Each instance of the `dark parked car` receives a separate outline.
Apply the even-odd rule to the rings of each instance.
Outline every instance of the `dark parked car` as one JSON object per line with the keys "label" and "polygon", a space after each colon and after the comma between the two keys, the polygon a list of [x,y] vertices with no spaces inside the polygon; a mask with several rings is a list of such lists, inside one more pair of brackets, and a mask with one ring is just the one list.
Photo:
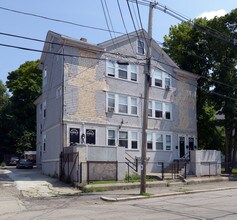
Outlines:
{"label": "dark parked car", "polygon": [[33,162],[31,160],[27,159],[21,159],[17,162],[16,167],[17,168],[19,169],[20,168],[28,168],[32,169],[33,167]]}
{"label": "dark parked car", "polygon": [[19,158],[17,157],[11,157],[10,161],[9,162],[9,166],[11,166],[14,165],[12,166],[16,165],[19,160]]}

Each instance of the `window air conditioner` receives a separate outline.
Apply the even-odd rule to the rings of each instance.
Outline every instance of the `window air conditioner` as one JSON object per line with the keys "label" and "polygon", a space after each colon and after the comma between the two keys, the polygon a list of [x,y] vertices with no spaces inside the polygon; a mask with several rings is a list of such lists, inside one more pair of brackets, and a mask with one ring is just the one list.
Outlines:
{"label": "window air conditioner", "polygon": [[108,107],[108,112],[114,112],[114,107]]}

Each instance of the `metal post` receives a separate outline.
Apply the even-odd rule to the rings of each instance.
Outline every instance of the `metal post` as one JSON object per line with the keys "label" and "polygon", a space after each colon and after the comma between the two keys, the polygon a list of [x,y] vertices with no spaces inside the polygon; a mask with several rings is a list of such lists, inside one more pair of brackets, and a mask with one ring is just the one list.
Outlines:
{"label": "metal post", "polygon": [[164,180],[164,162],[162,162],[162,180]]}
{"label": "metal post", "polygon": [[143,117],[142,136],[142,142],[141,161],[141,179],[140,190],[140,194],[142,194],[146,193],[146,161],[147,155],[146,157],[147,149],[146,151],[147,145],[147,133],[146,133],[148,121],[148,113],[149,93],[150,82],[151,64],[151,59],[152,39],[152,25],[153,9],[156,3],[154,3],[150,2],[149,18],[148,29],[148,48],[146,58],[147,73],[146,71],[146,67],[144,73],[145,77],[144,90],[144,104]]}

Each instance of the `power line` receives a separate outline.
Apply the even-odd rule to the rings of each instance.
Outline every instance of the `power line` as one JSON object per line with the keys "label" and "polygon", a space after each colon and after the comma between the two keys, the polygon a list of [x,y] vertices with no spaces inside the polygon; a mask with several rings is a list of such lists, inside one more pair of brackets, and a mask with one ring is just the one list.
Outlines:
{"label": "power line", "polygon": [[[31,16],[43,19],[52,21],[57,22],[63,23],[67,24],[81,27],[86,28],[102,31],[106,32],[110,32],[110,30],[104,28],[94,27],[96,26],[91,26],[80,24],[73,22],[59,19],[53,18],[48,17],[32,13],[25,12],[11,9],[3,7],[0,6],[0,9],[3,10],[12,12],[25,15],[30,16]],[[121,34],[125,34],[123,33],[118,31],[114,31],[114,33]]]}

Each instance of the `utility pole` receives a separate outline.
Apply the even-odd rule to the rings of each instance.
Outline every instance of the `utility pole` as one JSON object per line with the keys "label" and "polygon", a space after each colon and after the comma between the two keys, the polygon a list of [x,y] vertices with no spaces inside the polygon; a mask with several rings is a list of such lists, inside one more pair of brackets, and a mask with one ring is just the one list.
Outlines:
{"label": "utility pole", "polygon": [[140,194],[142,194],[146,193],[146,175],[147,155],[147,137],[148,119],[148,115],[149,95],[149,90],[151,77],[151,66],[152,46],[152,28],[153,10],[156,3],[150,2],[149,12],[148,33],[148,47],[146,57],[146,65],[144,71],[145,78],[144,89],[144,105],[143,116],[142,137],[142,141],[141,162],[141,177],[140,190]]}

